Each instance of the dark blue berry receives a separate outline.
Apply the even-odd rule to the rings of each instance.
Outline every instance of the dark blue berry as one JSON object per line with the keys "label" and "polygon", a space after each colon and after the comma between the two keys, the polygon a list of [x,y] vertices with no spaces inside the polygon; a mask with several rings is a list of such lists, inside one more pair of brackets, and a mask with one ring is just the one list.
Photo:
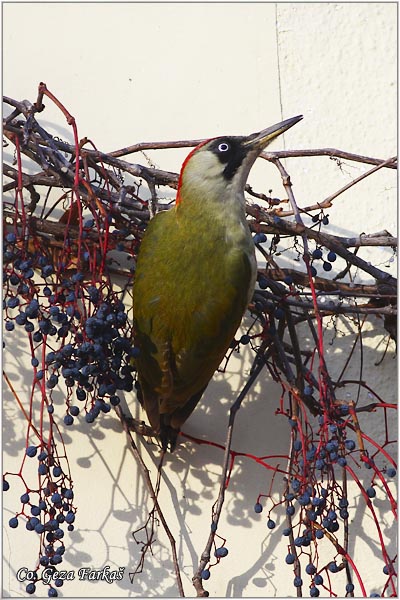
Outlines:
{"label": "dark blue berry", "polygon": [[11,232],[7,234],[5,238],[8,244],[13,244],[15,243],[17,238],[16,237],[15,233]]}
{"label": "dark blue berry", "polygon": [[21,495],[20,499],[21,503],[25,504],[29,502],[30,498],[28,493],[25,493]]}
{"label": "dark blue berry", "polygon": [[257,513],[261,513],[263,511],[263,507],[258,501],[254,506],[254,511]]}
{"label": "dark blue berry", "polygon": [[303,581],[302,581],[301,577],[297,576],[294,578],[293,585],[296,587],[301,587],[303,585]]}
{"label": "dark blue berry", "polygon": [[57,492],[56,492],[51,496],[51,500],[54,504],[61,503],[62,500],[61,495]]}
{"label": "dark blue berry", "polygon": [[201,578],[204,580],[208,580],[210,577],[210,573],[209,569],[203,569],[201,573]]}
{"label": "dark blue berry", "polygon": [[310,589],[310,597],[317,597],[321,594],[320,593],[319,589],[314,586],[311,586]]}
{"label": "dark blue berry", "polygon": [[54,534],[55,538],[60,539],[63,537],[64,537],[64,532],[61,528],[57,528],[54,532]]}
{"label": "dark blue berry", "polygon": [[321,249],[320,248],[316,248],[313,252],[312,255],[313,259],[321,259],[323,254]]}
{"label": "dark blue berry", "polygon": [[257,244],[264,243],[267,241],[267,237],[264,233],[260,232],[254,235],[253,240],[254,244]]}
{"label": "dark blue berry", "polygon": [[37,447],[35,446],[30,446],[28,447],[27,447],[25,452],[28,457],[33,457],[36,455],[37,451]]}
{"label": "dark blue berry", "polygon": [[24,329],[25,327],[25,331],[29,332],[33,332],[34,330],[34,324],[32,322],[28,321],[25,324]]}
{"label": "dark blue berry", "polygon": [[300,451],[302,448],[302,444],[301,440],[295,440],[293,446],[295,451]]}
{"label": "dark blue berry", "polygon": [[335,252],[331,251],[330,250],[327,256],[327,260],[331,262],[334,262],[336,260],[337,256]]}
{"label": "dark blue berry", "polygon": [[69,511],[66,516],[65,519],[68,524],[72,524],[75,520],[75,514],[73,512]]}
{"label": "dark blue berry", "polygon": [[258,284],[260,288],[260,290],[266,290],[269,286],[269,282],[267,278],[262,275],[258,278]]}
{"label": "dark blue berry", "polygon": [[294,543],[296,547],[301,547],[303,545],[304,541],[304,536],[299,536],[294,539]]}
{"label": "dark blue berry", "polygon": [[286,555],[285,562],[288,564],[294,564],[295,560],[296,560],[296,556],[294,554],[290,553]]}
{"label": "dark blue berry", "polygon": [[73,424],[74,420],[73,416],[69,414],[65,415],[63,420],[65,425],[67,426],[71,426]]}
{"label": "dark blue berry", "polygon": [[356,445],[354,441],[350,439],[349,439],[345,441],[345,445],[348,450],[351,451],[355,449]]}
{"label": "dark blue berry", "polygon": [[324,261],[323,264],[323,269],[328,272],[329,271],[332,269],[332,264],[329,262]]}
{"label": "dark blue berry", "polygon": [[49,378],[46,384],[46,387],[50,389],[53,389],[58,383],[58,377],[57,375],[53,373]]}
{"label": "dark blue berry", "polygon": [[301,484],[301,482],[297,479],[293,479],[291,483],[291,486],[294,492],[295,492],[299,491]]}
{"label": "dark blue berry", "polygon": [[267,527],[270,529],[274,529],[276,526],[276,524],[274,520],[270,519],[267,522]]}
{"label": "dark blue berry", "polygon": [[110,402],[112,406],[116,406],[120,403],[120,399],[119,396],[115,395],[114,395],[110,397]]}
{"label": "dark blue berry", "polygon": [[36,587],[34,583],[31,582],[27,584],[26,588],[26,592],[29,594],[34,594],[36,590]]}
{"label": "dark blue berry", "polygon": [[[78,400],[83,401],[86,399],[86,392],[82,388],[78,388],[76,391],[76,395]],[[110,399],[110,400],[112,404],[112,399]]]}
{"label": "dark blue berry", "polygon": [[317,574],[314,579],[314,584],[317,585],[322,585],[323,583],[323,577],[319,574]]}
{"label": "dark blue berry", "polygon": [[301,506],[305,506],[309,504],[310,502],[310,495],[307,493],[303,493],[305,494],[301,494],[297,499],[299,503]]}
{"label": "dark blue berry", "polygon": [[374,498],[376,496],[376,492],[375,488],[371,486],[366,491],[367,494],[369,498]]}
{"label": "dark blue berry", "polygon": [[396,476],[397,472],[395,468],[394,468],[391,467],[386,470],[386,475],[390,478],[394,478]]}
{"label": "dark blue berry", "polygon": [[22,311],[16,316],[15,320],[17,324],[22,326],[23,325],[26,323],[27,319],[26,313]]}
{"label": "dark blue berry", "polygon": [[228,549],[225,547],[219,547],[221,548],[217,548],[215,552],[215,556],[218,558],[226,557],[228,554]]}
{"label": "dark blue berry", "polygon": [[12,517],[9,521],[9,526],[12,528],[17,528],[18,526],[18,521],[17,517]]}
{"label": "dark blue berry", "polygon": [[[41,273],[43,278],[44,278],[48,277],[53,274],[54,270],[52,265],[47,265],[42,268],[42,272]],[[46,294],[45,292],[45,295],[49,295],[51,294]],[[49,289],[47,288],[50,293],[51,293]]]}
{"label": "dark blue berry", "polygon": [[7,301],[7,306],[10,308],[14,308],[18,306],[20,302],[19,298],[16,296],[14,297],[10,297]]}
{"label": "dark blue berry", "polygon": [[27,316],[30,318],[35,318],[38,316],[39,312],[39,303],[36,299],[32,299],[28,306],[27,306],[25,311]]}
{"label": "dark blue berry", "polygon": [[306,573],[309,575],[314,575],[316,572],[316,567],[311,563],[309,563],[306,567]]}
{"label": "dark blue berry", "polygon": [[350,583],[346,584],[346,592],[348,593],[352,593],[354,590],[354,584]]}
{"label": "dark blue berry", "polygon": [[85,416],[85,421],[88,423],[93,423],[95,419],[95,417],[92,411],[89,411]]}

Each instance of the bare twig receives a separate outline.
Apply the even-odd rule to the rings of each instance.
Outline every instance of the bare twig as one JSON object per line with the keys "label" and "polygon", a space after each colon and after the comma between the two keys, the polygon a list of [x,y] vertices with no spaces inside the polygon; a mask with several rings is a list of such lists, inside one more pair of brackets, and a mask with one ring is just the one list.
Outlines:
{"label": "bare twig", "polygon": [[173,559],[175,574],[179,591],[180,597],[184,597],[184,591],[180,572],[178,559],[176,551],[176,542],[169,528],[166,520],[159,504],[157,494],[154,488],[151,480],[149,471],[141,455],[138,451],[137,447],[133,439],[130,427],[131,420],[127,420],[120,407],[116,405],[115,410],[126,433],[131,449],[146,482],[146,484],[159,517],[170,542]]}

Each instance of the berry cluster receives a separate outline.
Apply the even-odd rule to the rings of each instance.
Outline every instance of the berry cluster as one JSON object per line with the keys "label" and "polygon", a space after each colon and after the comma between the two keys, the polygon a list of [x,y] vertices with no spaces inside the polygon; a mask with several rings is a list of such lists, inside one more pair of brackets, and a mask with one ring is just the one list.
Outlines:
{"label": "berry cluster", "polygon": [[[366,457],[364,449],[361,453],[355,441],[348,436],[348,407],[341,405],[333,416],[322,415],[318,418],[319,428],[315,433],[308,423],[303,429],[300,419],[288,419],[292,437],[292,451],[288,473],[286,492],[281,500],[276,503],[269,494],[267,498],[273,503],[266,522],[267,529],[274,530],[277,524],[271,517],[271,512],[281,505],[285,507],[287,526],[282,531],[282,535],[291,539],[285,559],[286,564],[295,567],[294,587],[301,588],[304,584],[303,578],[298,575],[300,559],[306,560],[304,571],[310,577],[309,592],[311,597],[319,597],[321,585],[325,587],[333,574],[342,571],[350,558],[340,541],[340,535],[344,536],[349,524],[350,509],[345,488],[341,482],[340,470],[345,470],[347,466],[359,468],[363,464],[374,471],[370,485],[364,488],[364,496],[368,505],[376,496],[376,487],[373,482],[375,477],[390,479],[396,476],[396,469],[389,466],[380,471],[376,467],[374,457]],[[322,565],[317,542],[326,536],[340,558]],[[395,576],[394,563],[383,550],[384,561],[383,572],[389,576]],[[264,509],[260,494],[254,506],[254,512],[259,515]],[[354,585],[351,580],[346,583],[346,594],[351,594],[354,590]]]}
{"label": "berry cluster", "polygon": [[[31,352],[32,382],[29,433],[20,473],[5,473],[3,480],[3,491],[9,490],[15,478],[21,479],[26,491],[20,496],[21,507],[9,520],[9,527],[15,528],[24,524],[27,531],[38,535],[39,552],[34,572],[36,579],[30,579],[26,587],[27,594],[34,594],[39,580],[48,586],[48,597],[57,597],[57,588],[63,585],[62,579],[43,582],[40,569],[58,569],[66,550],[65,535],[73,530],[77,510],[74,504],[73,483],[64,451],[60,455],[56,435],[62,440],[60,422],[69,427],[83,412],[86,423],[93,423],[100,414],[105,414],[120,402],[120,392],[130,392],[134,386],[132,362],[138,351],[132,346],[130,326],[122,294],[114,291],[107,267],[98,248],[81,249],[82,260],[71,261],[71,246],[66,237],[63,250],[53,255],[37,241],[25,243],[20,230],[6,232],[3,242],[4,269],[3,273],[4,291],[3,299],[4,325],[6,332],[18,331],[25,335]],[[61,385],[64,390],[65,406],[59,415],[53,397]],[[42,439],[34,422],[38,401],[41,414],[48,414],[41,426]],[[32,461],[37,461],[36,469],[39,485],[27,484],[28,478],[32,473]],[[103,265],[95,277],[90,278],[87,268],[88,263]],[[94,225],[93,220],[84,224],[82,240]]]}
{"label": "berry cluster", "polygon": [[311,273],[313,277],[317,276],[318,271],[315,265],[317,261],[322,261],[322,267],[324,271],[328,272],[332,270],[332,264],[337,260],[337,254],[331,250],[327,252],[325,258],[324,257],[323,251],[321,247],[317,247],[312,253],[313,263],[311,267]]}
{"label": "berry cluster", "polygon": [[[22,477],[26,490],[20,497],[21,507],[19,512],[9,520],[9,526],[14,529],[20,525],[21,521],[25,523],[25,529],[39,535],[40,547],[38,561],[33,571],[34,579],[30,578],[26,588],[27,594],[34,594],[36,590],[36,583],[41,580],[40,569],[46,568],[47,572],[59,570],[66,548],[64,542],[65,531],[70,532],[74,530],[76,508],[73,503],[74,495],[72,487],[72,482],[67,463],[64,468],[55,448],[49,452],[41,446],[29,445],[25,451],[25,459],[30,460],[36,460],[40,484],[39,489],[29,489]],[[56,588],[63,585],[63,580],[54,579],[54,587],[50,586],[47,591],[50,598],[58,595]],[[8,479],[3,478],[3,491],[10,490]]]}

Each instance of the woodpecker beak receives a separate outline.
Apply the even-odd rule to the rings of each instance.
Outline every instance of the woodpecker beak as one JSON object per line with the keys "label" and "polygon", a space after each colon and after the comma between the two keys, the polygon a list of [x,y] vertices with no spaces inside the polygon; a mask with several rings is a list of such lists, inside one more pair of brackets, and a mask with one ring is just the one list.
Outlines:
{"label": "woodpecker beak", "polygon": [[257,133],[251,134],[244,143],[244,147],[249,151],[255,150],[259,153],[275,138],[286,131],[301,120],[304,116],[299,115],[273,125]]}
{"label": "woodpecker beak", "polygon": [[302,119],[302,115],[300,115],[286,120],[271,126],[257,133],[252,134],[247,137],[242,138],[242,146],[245,152],[245,155],[235,177],[235,185],[238,190],[243,189],[252,166],[264,148],[275,138],[290,128]]}

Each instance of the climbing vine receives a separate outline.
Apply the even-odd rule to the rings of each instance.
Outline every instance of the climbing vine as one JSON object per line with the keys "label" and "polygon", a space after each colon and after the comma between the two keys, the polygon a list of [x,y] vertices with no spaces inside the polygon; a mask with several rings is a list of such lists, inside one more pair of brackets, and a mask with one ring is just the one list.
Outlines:
{"label": "climbing vine", "polygon": [[[362,371],[364,337],[379,321],[384,350],[376,365],[392,358],[396,333],[397,282],[386,270],[363,259],[359,250],[366,246],[396,253],[397,241],[387,230],[348,238],[331,234],[329,210],[339,195],[380,169],[396,169],[396,158],[378,159],[331,150],[264,152],[261,158],[277,166],[287,197],[282,199],[246,187],[247,213],[259,259],[258,277],[245,332],[238,333],[219,370],[224,371],[233,357],[248,349],[252,362],[245,384],[230,410],[225,445],[180,433],[181,444],[208,444],[221,451],[222,470],[219,494],[210,508],[210,526],[205,540],[195,540],[199,563],[192,576],[197,595],[207,597],[207,582],[229,553],[229,543],[217,530],[238,460],[250,461],[273,474],[269,489],[254,489],[254,513],[263,513],[267,530],[274,536],[278,520],[287,520],[281,534],[287,547],[285,571],[292,574],[294,595],[369,595],[363,580],[363,570],[353,556],[352,510],[347,489],[354,484],[371,518],[385,580],[381,595],[396,596],[396,555],[387,547],[380,517],[381,511],[397,516],[393,480],[396,475],[396,406],[393,399],[385,399],[374,385],[374,374]],[[156,529],[162,526],[169,537],[179,593],[184,596],[180,561],[175,548],[176,531],[172,531],[159,498],[162,470],[169,468],[161,457],[155,483],[137,446],[149,438],[158,443],[149,426],[130,417],[122,399],[135,394],[134,358],[137,354],[131,322],[131,290],[140,240],[152,214],[171,207],[171,190],[176,189],[179,175],[120,158],[154,148],[193,147],[202,140],[136,145],[109,153],[100,152],[89,138],[80,139],[74,117],[42,82],[35,103],[4,98],[9,110],[4,119],[5,154],[14,157],[4,164],[3,245],[3,309],[5,356],[19,340],[29,348],[31,372],[29,395],[21,398],[5,368],[4,385],[26,425],[25,445],[18,472],[7,471],[7,455],[4,461],[3,491],[22,489],[14,514],[8,518],[9,528],[26,527],[27,544],[38,546],[26,592],[33,595],[42,584],[50,597],[56,597],[64,580],[47,574],[59,572],[68,553],[68,534],[77,527],[79,510],[64,432],[84,419],[87,423],[118,417],[150,494],[149,519],[132,533],[139,550],[130,567],[131,581],[146,568],[146,556],[157,543]],[[237,412],[250,391],[262,378],[275,381],[281,392],[274,401],[276,418],[287,422],[288,453],[275,456],[272,440],[265,440],[265,456],[236,451],[232,440]],[[317,155],[327,155],[340,166],[344,160],[365,163],[369,170],[330,196],[308,207],[299,207],[284,159],[311,160]],[[45,99],[58,107],[71,130],[72,143],[52,135],[41,123]],[[340,371],[333,374],[330,349],[344,329],[353,335]],[[348,376],[348,367],[356,355],[361,356],[359,377]],[[371,436],[362,418],[366,414],[378,424]],[[345,588],[336,586],[335,573],[345,573]],[[385,500],[375,504],[378,489]],[[62,403],[56,394],[64,390]]]}

